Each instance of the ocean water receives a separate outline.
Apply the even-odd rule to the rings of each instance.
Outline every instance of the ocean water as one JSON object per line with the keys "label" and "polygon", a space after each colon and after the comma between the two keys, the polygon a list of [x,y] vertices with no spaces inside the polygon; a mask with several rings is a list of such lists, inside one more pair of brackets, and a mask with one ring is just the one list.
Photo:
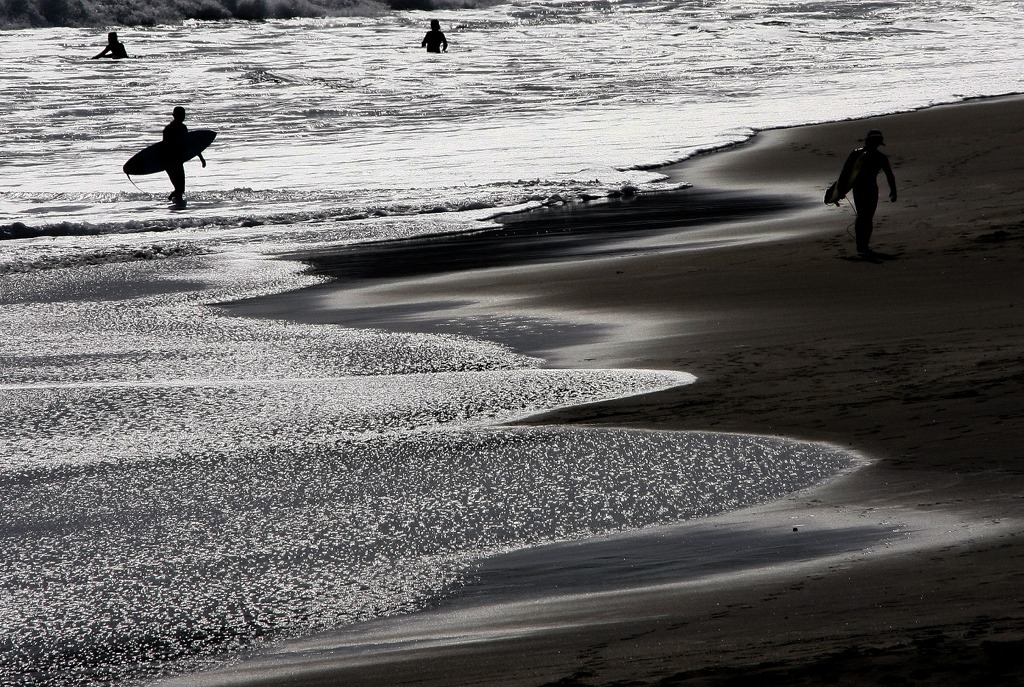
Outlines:
{"label": "ocean water", "polygon": [[[1022,2],[556,2],[540,1],[412,11],[367,4],[329,8],[337,16],[246,21],[175,19],[179,5],[144,4],[166,23],[122,26],[16,28],[0,31],[0,132],[0,411],[0,684],[80,685],[135,681],[216,664],[266,641],[308,634],[364,619],[419,609],[456,590],[474,560],[497,552],[618,529],[673,522],[779,497],[849,467],[852,457],[823,447],[770,438],[569,428],[508,429],[500,422],[542,410],[694,382],[685,372],[650,370],[564,370],[491,341],[440,334],[411,334],[231,317],[213,304],[317,284],[298,264],[270,259],[281,252],[478,229],[501,213],[634,189],[645,192],[671,189],[657,165],[741,140],[757,129],[882,113],[1019,90]],[[156,139],[175,105],[187,107],[189,127],[217,130],[205,167],[188,162],[188,208],[169,208],[165,175],[125,178],[120,165]],[[22,26],[30,14],[58,25],[72,5],[51,2],[0,7],[0,22]],[[430,18],[439,18],[451,44],[447,55],[426,55],[418,45]],[[109,27],[117,29],[132,60],[93,60]],[[267,16],[317,14],[313,5],[249,4]]]}

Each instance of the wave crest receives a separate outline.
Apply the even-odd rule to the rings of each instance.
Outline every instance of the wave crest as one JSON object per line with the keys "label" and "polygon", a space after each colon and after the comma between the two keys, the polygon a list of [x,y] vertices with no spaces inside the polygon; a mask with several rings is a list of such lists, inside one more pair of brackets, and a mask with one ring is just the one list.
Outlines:
{"label": "wave crest", "polygon": [[0,0],[0,29],[10,29],[58,26],[92,27],[118,25],[123,26],[153,26],[161,24],[173,24],[189,20],[246,20],[289,19],[303,17],[352,16],[373,16],[389,10],[426,10],[446,8],[468,8],[496,4],[496,0],[107,0]]}

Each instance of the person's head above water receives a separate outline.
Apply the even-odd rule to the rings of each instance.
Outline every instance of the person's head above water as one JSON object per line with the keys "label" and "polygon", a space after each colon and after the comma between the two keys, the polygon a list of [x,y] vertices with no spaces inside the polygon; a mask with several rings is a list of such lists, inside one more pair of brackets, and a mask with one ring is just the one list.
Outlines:
{"label": "person's head above water", "polygon": [[110,44],[114,44],[118,42],[118,36],[116,32],[109,32],[108,35],[108,43]]}
{"label": "person's head above water", "polygon": [[182,121],[185,119],[186,113],[184,108],[180,106],[176,106],[173,110],[173,117],[175,121]]}
{"label": "person's head above water", "polygon": [[885,144],[884,143],[882,132],[878,130],[869,130],[864,138],[865,145],[875,147]]}
{"label": "person's head above water", "polygon": [[431,30],[435,31],[439,31],[440,29],[440,25],[439,20],[433,19],[435,20],[431,20],[430,27],[431,25]]}

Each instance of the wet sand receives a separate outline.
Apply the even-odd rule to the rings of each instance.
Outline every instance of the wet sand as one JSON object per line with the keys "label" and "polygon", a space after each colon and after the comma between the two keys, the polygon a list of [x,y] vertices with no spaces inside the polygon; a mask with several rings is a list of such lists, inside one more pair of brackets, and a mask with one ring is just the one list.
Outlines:
{"label": "wet sand", "polygon": [[[654,394],[558,411],[527,421],[769,434],[838,444],[873,461],[853,474],[783,501],[660,533],[661,547],[639,536],[617,536],[489,561],[481,568],[482,589],[431,611],[292,645],[236,671],[186,679],[191,684],[272,684],[449,685],[1018,684],[1024,668],[1024,209],[1022,205],[1024,99],[1012,96],[856,121],[764,132],[742,146],[699,157],[668,171],[694,187],[677,195],[701,200],[667,210],[624,199],[512,218],[518,240],[486,244],[489,252],[524,243],[523,232],[552,237],[566,224],[595,227],[587,238],[537,239],[530,249],[482,267],[456,248],[443,276],[424,270],[346,273],[344,256],[318,257],[318,268],[338,275],[341,284],[229,307],[233,312],[365,325],[374,322],[396,329],[462,331],[507,340],[562,366],[678,369],[698,375],[696,384]],[[824,207],[820,199],[848,152],[870,128],[882,129],[900,189],[898,203],[880,202],[872,246],[880,255],[864,260],[853,251],[851,208]],[[562,322],[557,335],[516,340],[510,322]],[[611,561],[632,559],[631,574],[611,573],[603,584],[575,588],[570,579],[600,577]],[[738,564],[717,564],[723,551],[737,551]]]}

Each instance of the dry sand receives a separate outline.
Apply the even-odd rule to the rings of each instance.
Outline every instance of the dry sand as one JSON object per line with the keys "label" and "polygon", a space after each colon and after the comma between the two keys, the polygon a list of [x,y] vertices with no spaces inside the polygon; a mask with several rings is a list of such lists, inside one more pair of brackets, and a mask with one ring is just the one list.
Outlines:
{"label": "dry sand", "polygon": [[[856,121],[764,132],[742,146],[696,158],[670,170],[707,211],[662,209],[646,214],[628,201],[536,214],[526,221],[610,227],[597,251],[547,244],[556,261],[530,264],[532,253],[459,275],[369,274],[338,288],[234,307],[240,314],[294,312],[298,298],[319,307],[312,319],[430,329],[457,316],[469,332],[489,315],[542,316],[576,323],[557,337],[519,343],[561,366],[673,368],[697,374],[698,383],[664,392],[554,412],[529,421],[770,434],[839,444],[873,459],[870,466],[803,495],[690,528],[688,536],[664,533],[661,574],[596,590],[550,591],[525,601],[477,598],[396,622],[376,623],[293,647],[234,672],[192,678],[196,684],[537,685],[979,685],[1024,684],[1024,261],[1024,99],[1010,96]],[[853,251],[852,210],[823,206],[821,196],[848,153],[872,127],[883,130],[899,187],[898,203],[880,202],[872,246],[883,256],[863,261]],[[491,562],[491,568],[543,577],[584,560],[642,555],[651,543],[610,536],[585,548],[557,547],[528,561]],[[726,549],[744,550],[745,568],[694,577],[693,562],[722,555]],[[848,546],[817,548],[810,536],[818,530]],[[888,542],[881,532],[891,524],[898,532]]]}

